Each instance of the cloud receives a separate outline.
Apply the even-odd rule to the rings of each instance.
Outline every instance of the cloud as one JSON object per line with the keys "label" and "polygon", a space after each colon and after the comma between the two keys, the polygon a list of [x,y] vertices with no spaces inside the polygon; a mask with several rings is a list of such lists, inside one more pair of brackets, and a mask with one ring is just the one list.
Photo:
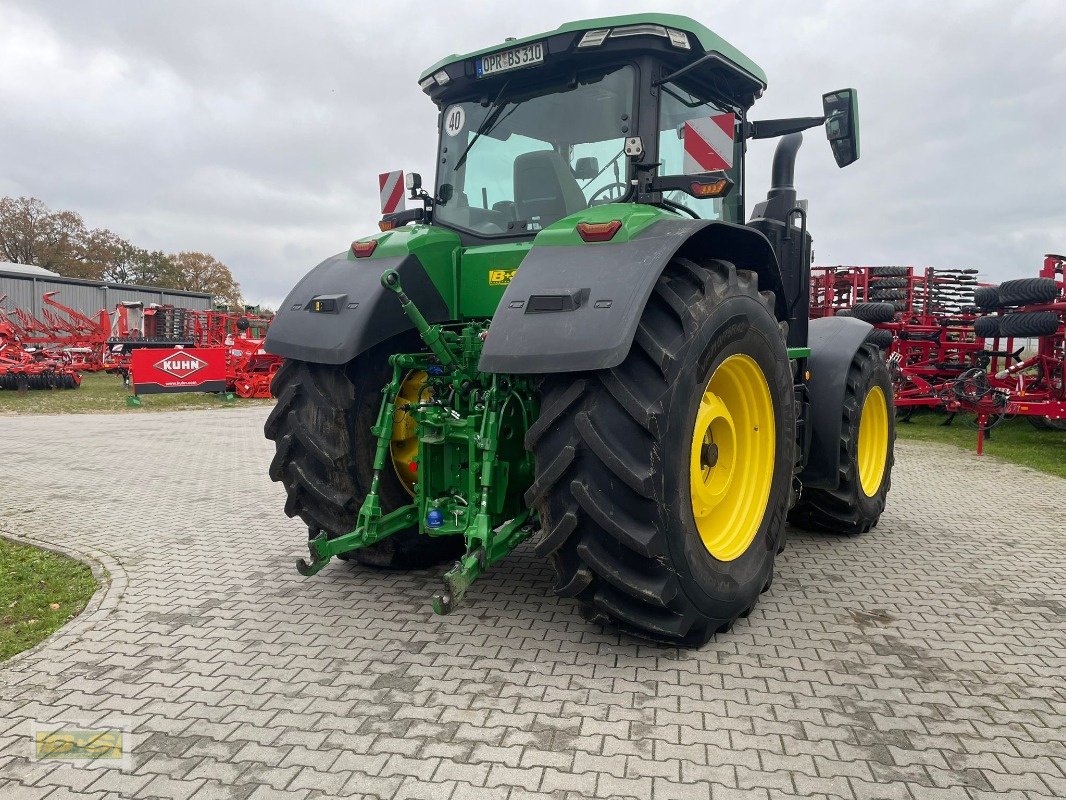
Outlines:
{"label": "cloud", "polygon": [[[207,2],[46,4],[9,1],[0,7],[0,107],[7,111],[0,129],[0,193],[36,195],[53,207],[79,210],[90,225],[108,227],[149,248],[207,250],[230,264],[250,299],[278,302],[305,269],[376,227],[376,173],[400,167],[432,174],[436,111],[415,84],[420,70],[448,52],[462,52],[545,30],[569,19],[641,11],[647,4],[544,0],[526,5],[451,2],[380,4],[369,15],[360,3]],[[975,266],[992,279],[1035,274],[1042,253],[1066,248],[1062,199],[1066,194],[1066,66],[1066,19],[1056,2],[857,3],[824,1],[785,6],[777,2],[657,2],[656,10],[680,11],[703,21],[763,65],[771,86],[752,114],[756,118],[819,114],[821,92],[847,85],[859,89],[863,155],[858,163],[841,172],[817,131],[810,134],[799,159],[797,185],[810,204],[817,263]],[[773,143],[754,142],[749,153],[748,204],[765,192]]]}

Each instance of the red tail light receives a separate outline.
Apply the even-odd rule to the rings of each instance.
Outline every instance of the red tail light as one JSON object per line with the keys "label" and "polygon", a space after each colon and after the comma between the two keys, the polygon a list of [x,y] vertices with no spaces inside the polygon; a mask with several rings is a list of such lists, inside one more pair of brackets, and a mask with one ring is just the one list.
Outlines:
{"label": "red tail light", "polygon": [[374,251],[378,243],[376,239],[365,241],[356,241],[352,243],[351,248],[353,255],[357,258],[362,258],[369,257]]}
{"label": "red tail light", "polygon": [[620,229],[622,225],[621,220],[611,220],[611,221],[599,223],[583,222],[577,224],[576,229],[581,239],[585,242],[602,242],[609,241]]}

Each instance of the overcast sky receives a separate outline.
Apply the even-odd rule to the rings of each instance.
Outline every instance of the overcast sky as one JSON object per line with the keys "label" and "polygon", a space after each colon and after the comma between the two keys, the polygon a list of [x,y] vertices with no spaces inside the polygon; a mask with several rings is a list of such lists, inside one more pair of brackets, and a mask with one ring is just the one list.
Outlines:
{"label": "overcast sky", "polygon": [[[277,304],[306,269],[377,228],[377,172],[402,168],[432,175],[436,110],[415,83],[421,69],[444,56],[551,29],[567,20],[652,9],[685,13],[700,20],[754,59],[769,75],[769,88],[751,118],[819,114],[821,92],[852,85],[859,90],[862,140],[861,161],[839,171],[821,134],[809,133],[796,170],[799,193],[809,199],[816,262],[978,268],[991,280],[1035,274],[1043,253],[1066,251],[1066,8],[1060,0],[1025,2],[667,2],[384,2],[74,2],[0,2],[0,195],[31,195],[152,249],[209,251],[231,267],[249,299]],[[747,195],[755,201],[766,189],[773,141],[752,143]]]}

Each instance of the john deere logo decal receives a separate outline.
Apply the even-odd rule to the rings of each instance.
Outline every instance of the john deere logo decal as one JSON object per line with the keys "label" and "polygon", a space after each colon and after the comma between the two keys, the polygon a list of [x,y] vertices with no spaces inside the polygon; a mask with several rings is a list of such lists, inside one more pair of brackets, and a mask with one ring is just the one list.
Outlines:
{"label": "john deere logo decal", "polygon": [[185,379],[207,366],[206,362],[192,355],[176,352],[162,359],[154,365],[155,369],[168,373],[180,379]]}

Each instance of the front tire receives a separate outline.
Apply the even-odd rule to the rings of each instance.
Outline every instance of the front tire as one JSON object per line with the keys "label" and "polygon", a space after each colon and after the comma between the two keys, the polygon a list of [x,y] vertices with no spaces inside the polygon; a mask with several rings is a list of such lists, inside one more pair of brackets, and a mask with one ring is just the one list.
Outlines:
{"label": "front tire", "polygon": [[859,348],[848,369],[842,415],[840,446],[839,484],[835,490],[805,489],[789,517],[790,522],[800,528],[836,533],[859,534],[876,526],[885,507],[894,459],[895,422],[892,381],[882,354],[874,345],[867,343]]}
{"label": "front tire", "polygon": [[[275,442],[276,450],[269,472],[271,479],[283,483],[287,494],[285,514],[304,520],[312,537],[324,530],[331,539],[354,530],[358,512],[370,485],[376,440],[370,432],[381,402],[381,390],[392,374],[387,360],[390,350],[380,346],[344,365],[325,365],[287,359],[275,375],[270,390],[279,400],[265,423],[265,436]],[[463,551],[463,537],[431,537],[421,535],[414,525],[374,545],[347,554],[351,559],[370,566],[398,569],[422,569],[456,558]],[[381,477],[379,496],[385,514],[412,501],[391,465],[386,465]]]}
{"label": "front tire", "polygon": [[[757,276],[720,260],[699,264],[679,256],[668,264],[644,310],[630,354],[618,367],[597,372],[546,376],[541,387],[541,415],[526,436],[536,460],[536,478],[525,498],[539,513],[544,533],[536,550],[551,559],[556,571],[556,594],[576,598],[586,619],[644,638],[680,645],[700,645],[748,613],[771,582],[775,555],[782,547],[794,458],[795,427],[792,376],[782,331],[773,313],[774,294],[758,291]],[[714,415],[715,397],[731,416]]]}

